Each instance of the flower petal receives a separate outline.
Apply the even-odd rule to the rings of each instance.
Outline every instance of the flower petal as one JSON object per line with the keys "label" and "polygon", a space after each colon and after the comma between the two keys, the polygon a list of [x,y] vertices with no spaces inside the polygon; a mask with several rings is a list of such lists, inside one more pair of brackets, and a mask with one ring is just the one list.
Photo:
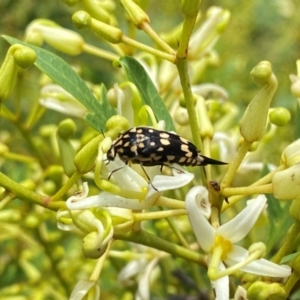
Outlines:
{"label": "flower petal", "polygon": [[[240,270],[245,272],[259,275],[263,276],[276,277],[287,277],[291,275],[291,268],[286,265],[279,265],[275,263],[269,261],[265,259],[259,259],[252,262],[245,266],[240,268]],[[242,247],[234,245],[232,250],[227,256],[225,263],[230,266],[232,266],[244,260],[248,257],[248,251]]]}
{"label": "flower petal", "polygon": [[257,220],[260,214],[264,208],[267,200],[264,195],[260,195],[254,199],[247,202],[247,206],[236,216],[228,222],[220,226],[217,230],[216,235],[219,235],[226,239],[232,241],[230,242],[235,243],[243,239],[249,232]]}
{"label": "flower petal", "polygon": [[134,283],[134,279],[133,278],[137,275],[147,266],[148,260],[144,258],[143,259],[139,259],[130,261],[119,273],[118,278],[118,282],[123,285],[128,286],[132,285]]}
{"label": "flower petal", "polygon": [[[229,276],[225,276],[215,281],[211,281],[215,294],[215,300],[229,300]],[[225,270],[225,267],[223,263],[221,262],[220,261],[219,270],[221,271]]]}
{"label": "flower petal", "polygon": [[[144,209],[152,205],[151,204],[150,202],[142,201],[137,199],[133,199],[127,198],[112,194],[108,192],[101,192],[100,194],[86,198],[85,200],[72,205],[72,209],[80,209],[92,207],[115,207],[131,209],[135,210],[139,210]],[[71,209],[69,206],[67,208]],[[155,198],[152,199],[155,200]]]}
{"label": "flower petal", "polygon": [[[124,164],[119,158],[120,157],[116,157],[114,161],[110,161],[106,166],[109,172],[113,172],[112,176],[112,179],[116,181],[120,187],[130,190],[137,191],[141,191],[142,186],[143,187],[147,187],[148,185],[147,181],[140,175],[134,170],[127,165]],[[106,155],[103,155],[103,160],[107,160]]]}
{"label": "flower petal", "polygon": [[90,280],[79,280],[73,290],[71,294],[69,299],[72,300],[79,300],[84,299],[88,292],[93,288],[95,288],[94,298],[92,299],[100,299],[100,288],[96,281]]}
{"label": "flower petal", "polygon": [[136,293],[135,299],[138,300],[146,300],[150,299],[150,282],[153,271],[157,265],[160,258],[158,257],[156,257],[149,262],[144,269],[138,284],[138,289]]}
{"label": "flower petal", "polygon": [[187,194],[185,199],[186,207],[188,213],[188,217],[193,230],[199,244],[205,251],[210,251],[214,243],[215,230],[208,221],[205,217],[203,211],[202,206],[202,202],[208,202],[208,192],[206,188],[202,186],[196,186],[191,189]]}
{"label": "flower petal", "polygon": [[234,300],[247,300],[247,293],[246,289],[241,286],[238,286],[235,293],[234,298]]}
{"label": "flower petal", "polygon": [[186,185],[192,181],[194,177],[194,174],[186,171],[180,166],[176,164],[175,163],[172,167],[172,172],[174,176],[156,175],[153,180],[151,185],[152,187],[154,186],[156,190],[161,192],[162,191],[170,190],[179,188]]}

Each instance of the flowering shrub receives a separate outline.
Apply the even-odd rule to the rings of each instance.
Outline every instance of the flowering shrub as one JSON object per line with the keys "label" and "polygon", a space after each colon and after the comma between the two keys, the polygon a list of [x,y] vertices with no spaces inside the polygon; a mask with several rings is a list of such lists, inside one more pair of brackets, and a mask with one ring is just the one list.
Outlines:
{"label": "flowering shrub", "polygon": [[[194,296],[203,299],[297,299],[300,293],[297,289],[300,269],[298,246],[299,237],[300,161],[300,123],[299,119],[300,91],[300,60],[295,61],[297,71],[291,65],[280,70],[290,79],[289,101],[273,99],[280,88],[272,60],[257,59],[250,74],[256,86],[248,95],[238,77],[231,80],[222,61],[228,53],[216,50],[224,35],[232,31],[232,46],[240,40],[235,29],[229,28],[239,17],[237,11],[218,7],[202,8],[200,0],[183,0],[180,5],[170,2],[169,10],[163,11],[141,1],[121,0],[121,8],[116,1],[64,1],[70,8],[68,15],[77,29],[68,29],[49,19],[37,19],[28,23],[22,40],[8,35],[2,36],[9,45],[0,69],[0,185],[1,267],[0,299],[106,299],[167,299]],[[148,130],[144,140],[121,141],[123,149],[115,156],[110,156],[115,139],[130,128],[141,126],[152,127],[162,132],[160,141],[155,140]],[[186,167],[187,146],[184,139],[192,140],[201,154],[229,164]],[[276,1],[276,7],[282,18],[293,18],[292,1]],[[171,15],[166,21],[169,30],[154,29],[149,20],[159,16]],[[85,71],[99,69],[110,79],[105,84]],[[165,132],[177,132],[183,144],[174,144]],[[235,67],[247,72],[241,64],[245,54],[240,53]],[[26,77],[39,76],[34,87],[27,84]],[[146,153],[150,152],[155,163],[145,165]],[[219,67],[213,79],[208,79],[212,67]],[[150,39],[143,43],[139,31]],[[136,148],[148,149],[138,156]],[[84,53],[91,57],[86,61],[79,55]],[[160,142],[157,152],[149,148]],[[179,165],[171,164],[176,154]],[[134,157],[127,164],[128,152]],[[175,11],[181,19],[171,17]],[[252,51],[245,53],[253,60]],[[230,93],[238,95],[236,102]],[[244,14],[249,14],[245,3]],[[96,45],[87,43],[90,38]],[[276,107],[278,100],[283,107]]]}

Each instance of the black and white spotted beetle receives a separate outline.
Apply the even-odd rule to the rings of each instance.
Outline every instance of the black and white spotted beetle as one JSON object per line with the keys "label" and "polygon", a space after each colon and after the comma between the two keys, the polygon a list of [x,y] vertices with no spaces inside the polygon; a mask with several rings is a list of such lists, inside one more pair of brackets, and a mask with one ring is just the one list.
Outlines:
{"label": "black and white spotted beetle", "polygon": [[176,163],[182,166],[204,166],[209,164],[216,165],[222,165],[226,163],[212,159],[208,157],[199,154],[198,150],[194,144],[176,134],[164,131],[154,129],[150,127],[133,127],[118,137],[118,139],[113,142],[107,153],[107,159],[113,161],[118,153],[121,160],[126,164],[130,161],[134,164],[139,164],[143,166],[162,166]]}

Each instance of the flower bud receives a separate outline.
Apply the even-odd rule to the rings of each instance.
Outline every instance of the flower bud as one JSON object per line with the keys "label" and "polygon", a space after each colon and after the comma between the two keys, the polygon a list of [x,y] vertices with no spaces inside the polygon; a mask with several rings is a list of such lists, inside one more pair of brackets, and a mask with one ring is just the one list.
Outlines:
{"label": "flower bud", "polygon": [[33,49],[18,44],[14,44],[16,45],[11,46],[8,51],[3,63],[0,69],[0,104],[3,100],[7,99],[12,92],[15,86],[16,78],[18,69],[17,66],[24,68],[31,66],[34,62],[36,58],[36,55]]}
{"label": "flower bud", "polygon": [[64,120],[60,123],[58,128],[57,133],[61,138],[66,139],[71,138],[74,134],[76,130],[76,125],[72,119],[68,119]]}
{"label": "flower bud", "polygon": [[300,98],[300,78],[297,76],[293,74],[290,75],[291,84],[292,82],[291,88],[291,92],[295,97]]}
{"label": "flower bud", "polygon": [[75,27],[79,29],[90,27],[92,30],[94,32],[109,42],[115,44],[119,43],[122,41],[122,37],[123,33],[120,29],[96,20],[92,18],[89,14],[83,11],[78,11],[72,16],[72,20]]}
{"label": "flower bud", "polygon": [[23,46],[19,48],[21,49],[16,50],[14,54],[15,61],[17,64],[19,66],[25,69],[33,65],[36,59],[36,52],[32,49],[28,47]]}
{"label": "flower bud", "polygon": [[54,22],[46,19],[39,19],[34,21],[29,24],[26,30],[26,42],[33,42],[37,41],[40,45],[40,37],[37,37],[37,34],[43,37],[44,41],[57,50],[70,55],[76,55],[80,54],[83,50],[84,42],[83,38],[77,33],[71,30],[61,27]]}
{"label": "flower bud", "polygon": [[286,292],[284,288],[281,284],[277,283],[267,283],[259,281],[255,281],[250,287],[247,292],[247,299],[250,300],[263,300],[270,299],[283,300],[287,298]]}
{"label": "flower bud", "polygon": [[285,170],[279,171],[275,173],[272,179],[273,193],[276,198],[280,200],[288,200],[299,199],[300,197],[300,164],[297,164],[292,166]]}
{"label": "flower bud", "polygon": [[149,23],[150,23],[150,20],[148,16],[134,1],[130,0],[121,0],[121,2],[129,16],[130,19],[138,29],[139,28],[143,25],[144,22]]}
{"label": "flower bud", "polygon": [[102,256],[105,252],[107,248],[108,244],[103,245],[103,239],[96,231],[90,233],[83,238],[83,252],[85,256],[86,257],[92,259],[96,259]]}
{"label": "flower bud", "polygon": [[214,45],[217,41],[219,37],[221,32],[225,29],[229,21],[230,15],[229,11],[223,9],[219,7],[211,7],[207,13],[207,19],[196,31],[191,37],[191,41],[190,42],[191,46],[189,50],[189,57],[197,59],[205,54],[212,51],[211,50]]}
{"label": "flower bud", "polygon": [[272,72],[272,68],[270,62],[262,61],[250,72],[255,82],[261,84],[259,85],[264,85],[257,95],[252,99],[245,112],[243,118],[241,122],[240,129],[242,135],[247,142],[253,142],[258,141],[262,138],[265,131],[266,123],[269,109],[272,98],[277,88],[277,80],[275,76]]}
{"label": "flower bud", "polygon": [[259,253],[259,257],[257,258],[263,258],[265,256],[266,252],[266,245],[264,243],[260,242],[256,242],[256,243],[251,244],[249,248],[248,247],[249,255],[251,255],[253,253]]}
{"label": "flower bud", "polygon": [[70,177],[71,177],[76,170],[74,163],[74,158],[76,154],[76,152],[73,146],[69,140],[68,139],[74,132],[76,129],[76,127],[74,123],[71,119],[67,119],[69,120],[62,121],[59,125],[57,132],[57,140],[59,148],[61,159],[62,164],[66,175]]}
{"label": "flower bud", "polygon": [[269,114],[270,122],[277,126],[283,126],[287,124],[290,121],[291,117],[290,113],[287,109],[282,107],[280,107],[273,109]]}
{"label": "flower bud", "polygon": [[289,210],[289,214],[290,214],[292,218],[299,222],[300,220],[300,203],[299,199],[295,199],[297,200],[293,200]]}
{"label": "flower bud", "polygon": [[196,104],[195,108],[199,126],[200,136],[203,138],[208,138],[212,139],[213,135],[213,128],[210,120],[208,116],[206,107],[205,106],[205,101],[203,97],[199,96],[197,96]]}
{"label": "flower bud", "polygon": [[112,1],[102,1],[86,0],[82,2],[83,6],[83,10],[89,13],[94,18],[107,24],[114,25],[117,23],[115,15],[113,11],[114,9],[115,11],[116,4]]}
{"label": "flower bud", "polygon": [[283,152],[282,153],[281,160],[281,164],[283,164],[289,167],[298,163],[300,163],[300,139],[298,139],[285,148]]}
{"label": "flower bud", "polygon": [[[90,171],[94,167],[95,163],[96,155],[97,157],[99,143],[104,139],[102,134],[96,137],[90,141],[79,151],[75,157],[74,162],[77,169],[80,173],[85,173]],[[105,135],[109,136],[113,139],[115,139],[119,132],[129,130],[129,124],[127,119],[121,116],[116,115],[112,117],[107,121],[106,126],[107,131]]]}
{"label": "flower bud", "polygon": [[182,1],[181,10],[182,12],[185,16],[190,17],[195,17],[198,15],[202,1],[200,0],[184,0]]}

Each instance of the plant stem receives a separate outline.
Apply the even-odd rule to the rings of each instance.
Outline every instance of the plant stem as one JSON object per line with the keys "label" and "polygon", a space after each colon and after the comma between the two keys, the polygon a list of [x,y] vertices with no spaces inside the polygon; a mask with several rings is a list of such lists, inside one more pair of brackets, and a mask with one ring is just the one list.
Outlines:
{"label": "plant stem", "polygon": [[115,238],[121,240],[129,241],[147,246],[169,253],[174,256],[180,257],[187,260],[195,262],[206,268],[206,261],[205,256],[198,253],[172,243],[165,240],[156,236],[141,230],[141,231],[137,232],[133,232],[124,234],[125,233],[115,233]]}
{"label": "plant stem", "polygon": [[65,207],[65,203],[60,201],[55,203],[51,202],[49,196],[45,196],[34,192],[19,184],[8,177],[1,172],[0,173],[0,186],[13,193],[18,199],[28,201],[46,208],[56,211],[60,208],[61,208]]}

